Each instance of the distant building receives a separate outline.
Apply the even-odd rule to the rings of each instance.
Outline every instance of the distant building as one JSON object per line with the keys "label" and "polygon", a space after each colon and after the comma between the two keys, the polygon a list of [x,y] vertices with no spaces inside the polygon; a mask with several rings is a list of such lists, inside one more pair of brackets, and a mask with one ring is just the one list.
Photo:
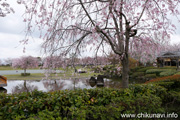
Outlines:
{"label": "distant building", "polygon": [[161,54],[157,56],[157,63],[158,67],[171,66],[177,66],[178,70],[179,69],[180,59],[180,51],[167,51],[169,52],[165,52],[159,53]]}

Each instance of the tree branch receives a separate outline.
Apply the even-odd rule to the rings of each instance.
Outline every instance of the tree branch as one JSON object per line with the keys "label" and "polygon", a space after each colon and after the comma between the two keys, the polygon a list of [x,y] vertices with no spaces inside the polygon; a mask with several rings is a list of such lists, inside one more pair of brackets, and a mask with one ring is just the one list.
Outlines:
{"label": "tree branch", "polygon": [[146,0],[144,6],[144,7],[136,23],[130,27],[130,29],[134,27],[138,24],[144,13],[146,7],[146,3],[147,4],[149,0]]}

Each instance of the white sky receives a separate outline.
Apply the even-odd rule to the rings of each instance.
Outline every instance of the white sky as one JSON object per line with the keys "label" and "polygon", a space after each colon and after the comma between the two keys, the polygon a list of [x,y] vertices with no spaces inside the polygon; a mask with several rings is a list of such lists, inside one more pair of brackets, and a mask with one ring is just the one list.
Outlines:
{"label": "white sky", "polygon": [[43,41],[37,38],[33,38],[33,40],[30,40],[28,45],[26,45],[26,52],[24,53],[23,51],[24,45],[19,42],[24,39],[25,35],[24,31],[25,29],[25,24],[23,21],[22,14],[23,16],[24,10],[24,6],[22,5],[17,4],[16,0],[8,0],[8,3],[10,3],[10,5],[15,11],[15,13],[8,14],[6,17],[0,17],[0,59],[13,58],[17,58],[21,56],[25,56],[30,55],[36,57],[41,56],[40,51],[41,50],[40,46],[42,42]]}
{"label": "white sky", "polygon": [[[22,16],[24,12],[24,6],[22,5],[18,5],[16,1],[18,0],[8,0],[8,1],[15,11],[15,13],[13,14],[9,14],[5,17],[0,17],[0,60],[8,58],[17,58],[21,56],[28,55],[30,55],[36,57],[41,56],[40,50],[41,50],[40,46],[42,42],[43,41],[37,38],[34,38],[34,40],[30,40],[29,44],[26,47],[26,51],[27,52],[23,53],[23,48],[24,46],[19,42],[21,39],[22,41],[25,36],[23,31],[25,28],[25,24],[24,24]],[[172,36],[172,43],[176,43],[180,42],[180,25],[178,24],[176,25],[177,29],[176,34]]]}

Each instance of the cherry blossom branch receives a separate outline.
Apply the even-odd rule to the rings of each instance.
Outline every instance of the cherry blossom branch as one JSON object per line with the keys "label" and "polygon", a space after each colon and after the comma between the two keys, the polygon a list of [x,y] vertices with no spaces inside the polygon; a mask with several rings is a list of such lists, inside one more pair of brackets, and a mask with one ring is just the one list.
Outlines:
{"label": "cherry blossom branch", "polygon": [[130,29],[136,26],[139,22],[142,17],[147,6],[146,6],[149,0],[146,0],[144,6],[144,7],[136,23],[130,27]]}

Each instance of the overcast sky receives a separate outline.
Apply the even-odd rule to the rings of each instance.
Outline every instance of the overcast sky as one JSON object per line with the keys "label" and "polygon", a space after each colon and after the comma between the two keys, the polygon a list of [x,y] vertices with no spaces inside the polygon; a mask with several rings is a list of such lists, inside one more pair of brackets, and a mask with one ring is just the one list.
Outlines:
{"label": "overcast sky", "polygon": [[19,42],[24,39],[25,35],[24,31],[25,29],[25,24],[23,21],[22,14],[23,16],[24,10],[24,6],[22,5],[17,4],[16,0],[10,0],[7,2],[9,2],[11,6],[15,11],[15,13],[8,14],[6,17],[0,17],[0,59],[13,58],[17,58],[21,56],[28,55],[34,56],[36,57],[41,56],[40,49],[41,51],[40,46],[42,42],[43,41],[37,38],[33,38],[32,40],[30,40],[28,45],[26,45],[26,52],[24,53],[23,51],[24,45]]}
{"label": "overcast sky", "polygon": [[[23,40],[25,35],[24,34],[25,24],[24,24],[22,16],[24,12],[24,7],[23,5],[19,5],[15,2],[18,0],[8,0],[11,2],[9,2],[11,6],[15,11],[15,13],[13,14],[9,14],[5,17],[0,17],[0,59],[13,58],[17,58],[24,55],[31,55],[36,57],[41,56],[40,50],[41,50],[40,46],[42,42],[43,41],[37,38],[34,38],[34,40],[30,40],[29,44],[26,47],[26,51],[27,52],[23,53],[23,47],[24,47],[19,41]],[[178,23],[177,26],[177,30],[175,35],[173,35],[171,39],[172,43],[175,43],[180,42],[180,26]]]}

